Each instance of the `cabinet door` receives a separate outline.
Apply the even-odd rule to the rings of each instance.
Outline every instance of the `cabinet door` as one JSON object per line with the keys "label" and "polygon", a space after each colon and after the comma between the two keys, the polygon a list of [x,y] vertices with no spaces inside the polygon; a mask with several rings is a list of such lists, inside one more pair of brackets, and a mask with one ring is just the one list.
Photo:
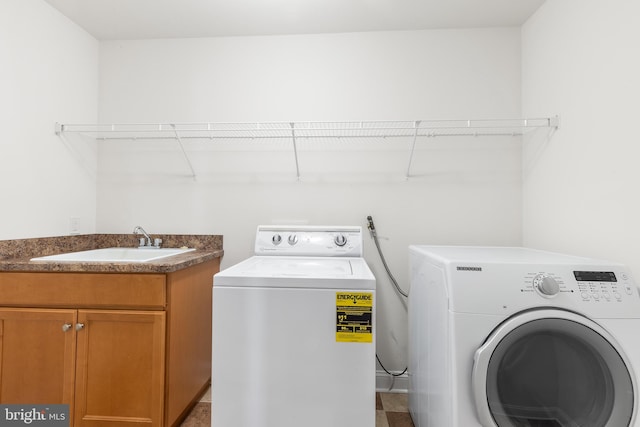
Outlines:
{"label": "cabinet door", "polygon": [[1,308],[0,313],[0,403],[5,404],[69,404],[73,409],[74,378],[75,372],[75,338],[76,310],[11,308]]}
{"label": "cabinet door", "polygon": [[84,326],[77,333],[76,407],[75,412],[75,426],[100,427],[110,426],[121,427],[134,425],[138,427],[144,426],[161,427],[163,419],[165,348],[165,312],[141,311],[78,310],[78,324]]}

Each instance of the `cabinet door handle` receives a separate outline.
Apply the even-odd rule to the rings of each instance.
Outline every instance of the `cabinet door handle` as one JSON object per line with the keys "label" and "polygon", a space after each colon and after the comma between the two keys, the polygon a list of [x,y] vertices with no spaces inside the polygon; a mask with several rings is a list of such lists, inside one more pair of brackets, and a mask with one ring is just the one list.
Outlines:
{"label": "cabinet door handle", "polygon": [[62,330],[64,332],[66,332],[70,330],[72,326],[73,325],[69,323],[65,323],[64,325],[63,323]]}
{"label": "cabinet door handle", "polygon": [[75,327],[76,331],[79,331],[83,329],[85,325],[84,323],[77,323]]}

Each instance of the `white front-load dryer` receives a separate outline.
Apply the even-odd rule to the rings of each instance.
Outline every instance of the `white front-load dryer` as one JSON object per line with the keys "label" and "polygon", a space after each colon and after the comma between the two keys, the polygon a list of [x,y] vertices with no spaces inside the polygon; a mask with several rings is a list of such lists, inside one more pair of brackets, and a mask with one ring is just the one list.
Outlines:
{"label": "white front-load dryer", "polygon": [[640,296],[627,268],[620,264],[523,248],[423,246],[410,246],[409,348],[409,408],[416,427],[548,427],[640,427],[637,411],[640,362]]}

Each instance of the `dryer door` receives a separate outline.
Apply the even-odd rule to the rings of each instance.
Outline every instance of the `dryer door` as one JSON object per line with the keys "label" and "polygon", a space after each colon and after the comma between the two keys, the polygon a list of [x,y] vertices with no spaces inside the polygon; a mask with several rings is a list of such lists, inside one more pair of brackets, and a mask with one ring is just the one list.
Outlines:
{"label": "dryer door", "polygon": [[635,379],[628,361],[612,336],[594,322],[576,314],[560,310],[532,310],[513,316],[498,327],[475,353],[472,382],[477,412],[483,426],[513,427],[528,426],[579,427],[614,427],[629,426],[635,416],[634,399]]}

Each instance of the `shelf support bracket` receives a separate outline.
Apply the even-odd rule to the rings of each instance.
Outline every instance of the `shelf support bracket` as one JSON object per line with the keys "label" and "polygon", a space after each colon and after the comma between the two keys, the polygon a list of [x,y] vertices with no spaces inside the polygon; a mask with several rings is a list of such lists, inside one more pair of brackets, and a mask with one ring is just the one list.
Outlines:
{"label": "shelf support bracket", "polygon": [[294,122],[290,122],[291,131],[292,135],[293,150],[294,154],[296,171],[296,180],[299,181],[300,179],[300,174],[298,158],[297,147],[295,129],[295,124]]}
{"label": "shelf support bracket", "polygon": [[184,148],[181,137],[180,136],[175,124],[170,124],[170,125],[174,132],[176,140],[178,141],[181,151],[189,168],[191,172],[191,175],[195,181],[196,175],[194,169],[190,160]]}
{"label": "shelf support bracket", "polygon": [[419,126],[421,121],[415,121],[414,124],[414,132],[413,139],[409,156],[405,177],[408,180],[410,176],[410,171],[415,150],[418,133]]}

